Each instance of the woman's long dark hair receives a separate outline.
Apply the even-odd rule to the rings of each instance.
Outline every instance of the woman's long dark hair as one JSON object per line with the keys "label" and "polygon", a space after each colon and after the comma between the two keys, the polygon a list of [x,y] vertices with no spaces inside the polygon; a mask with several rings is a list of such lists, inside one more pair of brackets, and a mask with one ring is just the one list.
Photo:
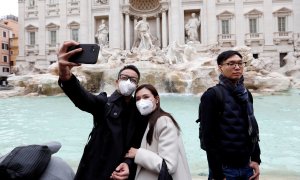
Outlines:
{"label": "woman's long dark hair", "polygon": [[[153,137],[153,135],[154,127],[156,123],[158,118],[162,116],[167,116],[171,118],[174,124],[180,132],[180,128],[178,124],[171,114],[166,112],[162,109],[161,110],[160,103],[160,99],[156,105],[156,109],[149,115],[148,116],[149,130],[147,134],[146,139],[148,144],[151,145]],[[134,96],[136,99],[136,93],[140,90],[144,88],[148,90],[152,93],[155,98],[159,96],[157,91],[155,87],[153,85],[149,84],[142,84],[137,88],[135,92],[135,96]]]}

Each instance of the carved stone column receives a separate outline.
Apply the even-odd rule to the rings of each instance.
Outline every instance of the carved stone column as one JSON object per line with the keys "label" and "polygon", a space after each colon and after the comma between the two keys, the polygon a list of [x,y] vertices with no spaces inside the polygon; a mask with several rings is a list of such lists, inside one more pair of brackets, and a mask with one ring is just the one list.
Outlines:
{"label": "carved stone column", "polygon": [[160,25],[160,16],[158,13],[156,16],[156,29],[157,33],[156,33],[158,40],[159,38],[160,44],[161,46],[161,35],[160,28],[161,30]]}
{"label": "carved stone column", "polygon": [[[134,16],[134,27],[136,27],[138,19],[138,17],[136,16]],[[137,36],[136,30],[134,30],[134,42],[136,40]]]}
{"label": "carved stone column", "polygon": [[125,12],[125,48],[126,50],[130,50],[130,25],[129,12]]}
{"label": "carved stone column", "polygon": [[164,48],[168,46],[167,41],[167,19],[166,10],[164,9],[162,9],[162,48]]}

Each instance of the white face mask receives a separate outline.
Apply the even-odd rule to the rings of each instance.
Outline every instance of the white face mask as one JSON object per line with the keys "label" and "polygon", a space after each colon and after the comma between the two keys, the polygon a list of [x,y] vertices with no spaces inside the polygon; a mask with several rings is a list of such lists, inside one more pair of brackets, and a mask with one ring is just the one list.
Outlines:
{"label": "white face mask", "polygon": [[142,116],[143,114],[144,116],[149,114],[155,109],[155,105],[153,103],[150,99],[142,99],[138,101],[137,100],[136,105],[138,109]]}
{"label": "white face mask", "polygon": [[121,80],[119,83],[119,89],[121,94],[125,96],[128,96],[132,94],[136,89],[136,85],[133,83],[128,79],[129,80],[124,81],[126,80]]}

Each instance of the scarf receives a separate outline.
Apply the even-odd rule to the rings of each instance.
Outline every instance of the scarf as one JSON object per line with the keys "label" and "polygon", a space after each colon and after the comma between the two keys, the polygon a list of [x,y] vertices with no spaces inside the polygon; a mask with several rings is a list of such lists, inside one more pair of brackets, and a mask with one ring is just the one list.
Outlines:
{"label": "scarf", "polygon": [[253,106],[251,102],[249,102],[249,97],[248,92],[244,85],[244,77],[242,76],[235,85],[233,82],[221,74],[219,77],[220,83],[222,85],[231,92],[232,92],[233,96],[242,104],[243,108],[245,108],[247,113],[248,127],[248,133],[251,139],[252,143],[255,143],[259,141],[259,132],[258,125],[256,119],[254,115]]}

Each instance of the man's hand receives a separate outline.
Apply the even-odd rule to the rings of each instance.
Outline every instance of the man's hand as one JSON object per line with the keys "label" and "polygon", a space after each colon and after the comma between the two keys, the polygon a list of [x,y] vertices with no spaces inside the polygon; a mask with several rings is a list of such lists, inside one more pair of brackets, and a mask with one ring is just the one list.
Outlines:
{"label": "man's hand", "polygon": [[253,169],[254,172],[253,176],[250,177],[249,180],[259,180],[260,171],[259,166],[259,164],[257,162],[251,161],[249,166]]}
{"label": "man's hand", "polygon": [[112,174],[110,178],[114,180],[123,180],[128,179],[129,175],[129,166],[125,163],[121,163],[115,170]]}
{"label": "man's hand", "polygon": [[72,75],[70,70],[75,66],[80,66],[80,64],[69,62],[68,59],[73,55],[83,50],[80,48],[67,52],[68,48],[71,46],[75,45],[79,45],[79,43],[74,41],[65,41],[59,51],[57,55],[58,59],[58,64],[59,78],[62,80],[68,80],[70,79]]}

